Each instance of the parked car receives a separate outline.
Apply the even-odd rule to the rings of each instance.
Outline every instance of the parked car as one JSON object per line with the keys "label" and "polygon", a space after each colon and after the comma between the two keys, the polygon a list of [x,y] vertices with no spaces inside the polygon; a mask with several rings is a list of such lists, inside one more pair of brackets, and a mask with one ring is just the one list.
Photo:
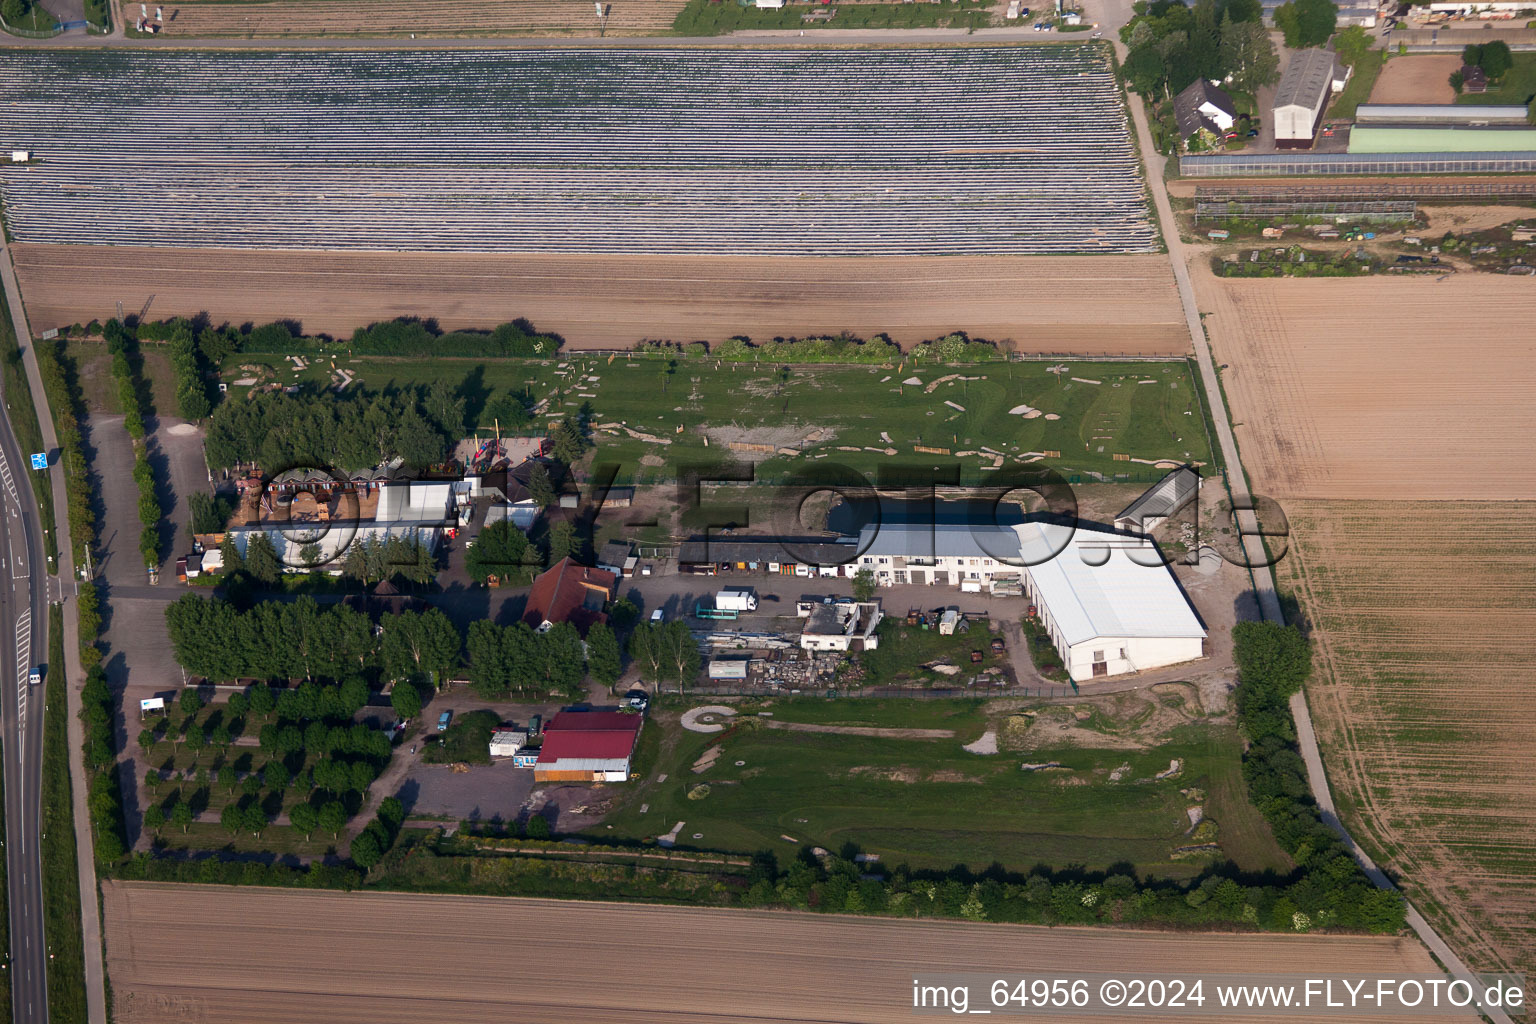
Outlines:
{"label": "parked car", "polygon": [[448,728],[452,718],[453,712],[449,710],[441,713],[437,725],[437,733],[445,732]]}
{"label": "parked car", "polygon": [[622,702],[620,707],[644,712],[648,707],[650,694],[642,689],[636,689],[628,692]]}
{"label": "parked car", "polygon": [[650,614],[649,622],[655,625],[659,625],[665,623],[665,613],[663,609],[657,608]]}
{"label": "parked car", "polygon": [[646,577],[653,575],[653,568],[651,564],[646,564],[641,567],[641,575]]}

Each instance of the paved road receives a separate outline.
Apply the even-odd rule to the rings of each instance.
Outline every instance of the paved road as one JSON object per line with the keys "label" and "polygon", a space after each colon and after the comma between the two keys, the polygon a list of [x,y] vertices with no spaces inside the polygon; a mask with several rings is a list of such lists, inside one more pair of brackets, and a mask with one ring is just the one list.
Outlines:
{"label": "paved road", "polygon": [[[1162,187],[1162,159],[1153,146],[1142,102],[1133,98],[1130,105],[1154,198],[1212,416],[1227,469],[1227,483],[1236,508],[1251,499],[1212,355],[1188,272],[1188,255],[1178,233],[1166,188]],[[1297,693],[1291,700],[1291,709],[1297,725],[1298,742],[1307,770],[1309,783],[1323,819],[1334,830],[1374,884],[1381,888],[1397,888],[1345,830],[1337,815],[1304,693]],[[1238,514],[1244,551],[1254,566],[1250,573],[1264,620],[1285,623],[1253,512]],[[1471,980],[1472,973],[1410,902],[1407,923],[1455,978]],[[1513,1024],[1503,1010],[1489,1009],[1485,1014],[1497,1024]]]}
{"label": "paved road", "polygon": [[[76,831],[78,880],[81,894],[88,1016],[89,1024],[106,1024],[105,981],[93,846],[87,802],[88,789],[83,759],[73,755],[84,746],[79,691],[84,675],[77,644],[68,640],[64,643],[65,665],[49,667],[48,692],[67,700],[73,825]],[[73,591],[74,576],[62,467],[56,458],[47,475],[54,498],[54,529],[59,551],[58,579],[52,580],[38,568],[42,564],[40,551],[29,563],[29,580],[38,587],[48,589],[64,606],[64,637],[77,636],[78,618],[75,602],[66,599]],[[57,451],[58,445],[9,252],[0,231],[0,277],[22,352],[29,390],[39,414],[44,444],[49,452]],[[15,478],[22,517],[31,519],[34,540],[40,537],[35,501],[30,494],[31,478]],[[33,595],[34,645],[45,651],[46,617],[41,615],[42,599]],[[47,1021],[46,997],[41,998],[41,1011],[24,1011],[18,986],[15,1018],[18,1022]],[[11,868],[13,950],[20,949],[14,907],[19,894],[17,871]],[[40,759],[21,781],[35,789],[38,785]],[[13,776],[7,752],[7,811],[9,815]],[[12,450],[16,446],[7,421],[3,435]],[[41,737],[41,715],[34,709],[30,716]],[[33,759],[40,756],[40,743],[32,743]],[[11,736],[8,722],[4,736]],[[8,701],[5,714],[11,713]]]}
{"label": "paved road", "polygon": [[47,1020],[47,945],[43,921],[40,831],[40,784],[45,688],[55,699],[64,700],[68,684],[62,666],[51,667],[45,686],[33,687],[28,684],[29,671],[47,655],[47,578],[40,525],[26,454],[20,450],[8,417],[0,417],[0,548],[0,620],[11,628],[0,640],[0,739],[4,757],[6,841],[11,945],[10,972],[13,997],[13,1019],[21,1024],[44,1024]]}

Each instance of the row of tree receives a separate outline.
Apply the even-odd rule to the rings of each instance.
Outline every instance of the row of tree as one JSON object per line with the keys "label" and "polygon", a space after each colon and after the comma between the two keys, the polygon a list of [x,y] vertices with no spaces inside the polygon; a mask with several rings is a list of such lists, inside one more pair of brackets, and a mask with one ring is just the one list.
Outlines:
{"label": "row of tree", "polygon": [[290,602],[259,602],[243,611],[224,599],[187,594],[166,608],[169,637],[178,662],[190,673],[221,682],[244,678],[269,679],[343,679],[377,670],[387,680],[419,675],[440,677],[458,665],[461,640],[458,631],[441,611],[405,612],[387,617],[377,636],[369,616],[341,603],[322,608],[307,595]]}
{"label": "row of tree", "polygon": [[471,623],[465,641],[469,679],[476,692],[487,699],[503,698],[512,693],[580,695],[582,681],[588,672],[609,686],[617,680],[621,671],[619,646],[611,628],[601,622],[590,627],[585,644],[576,628],[568,623],[558,623],[541,633],[521,622],[508,627],[482,620]]}
{"label": "row of tree", "polygon": [[701,660],[697,641],[685,622],[677,620],[664,624],[646,622],[637,625],[630,635],[628,649],[634,664],[639,667],[646,679],[655,683],[658,688],[668,683],[674,684],[680,692],[696,678],[700,668]]}
{"label": "row of tree", "polygon": [[[92,500],[88,466],[83,447],[80,424],[84,411],[74,364],[63,352],[62,341],[52,340],[37,343],[34,347],[49,409],[54,417],[61,461],[66,479],[66,509],[75,565],[83,566],[96,538],[96,519]],[[82,627],[82,637],[94,641],[95,633],[86,634]]]}
{"label": "row of tree", "polygon": [[210,465],[220,470],[253,463],[271,476],[294,467],[331,468],[347,473],[367,470],[400,457],[410,467],[420,469],[444,462],[448,447],[462,436],[462,400],[450,386],[438,383],[424,394],[414,389],[380,393],[351,389],[343,395],[291,395],[279,392],[259,393],[244,402],[222,402],[210,420],[204,446]]}
{"label": "row of tree", "polygon": [[146,439],[146,421],[153,413],[140,372],[140,361],[136,340],[114,319],[106,323],[103,333],[112,361],[112,372],[117,383],[120,403],[124,411],[124,426],[131,439],[134,453],[133,477],[139,491],[138,512],[141,523],[139,550],[147,568],[155,569],[161,561],[161,525],[165,511],[161,503],[153,471],[149,461]]}

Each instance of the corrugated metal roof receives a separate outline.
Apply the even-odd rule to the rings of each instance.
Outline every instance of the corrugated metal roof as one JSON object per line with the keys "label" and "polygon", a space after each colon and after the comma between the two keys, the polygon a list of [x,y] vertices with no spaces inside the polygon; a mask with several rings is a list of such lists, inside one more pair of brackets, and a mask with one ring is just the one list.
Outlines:
{"label": "corrugated metal roof", "polygon": [[[1131,559],[1133,551],[1144,561],[1154,561],[1148,548],[1126,546],[1125,536],[1078,528],[1067,538],[1068,527],[1031,521],[1016,527],[1025,559],[1032,563],[1028,571],[1040,598],[1069,646],[1099,637],[1204,637],[1206,632],[1167,565],[1143,565]],[[1061,549],[1053,559],[1049,553]]]}
{"label": "corrugated metal roof", "polygon": [[955,522],[903,523],[866,524],[860,535],[858,545],[864,555],[891,557],[925,558],[944,557],[979,557],[996,559],[1017,557],[1018,544],[1011,528],[985,523],[959,523]]}
{"label": "corrugated metal roof", "polygon": [[1354,127],[1350,135],[1349,150],[1350,154],[1394,154],[1431,152],[1454,153],[1511,152],[1536,151],[1536,128],[1507,128],[1372,126]]}
{"label": "corrugated metal roof", "polygon": [[1148,517],[1168,517],[1180,510],[1198,493],[1200,477],[1197,471],[1185,465],[1172,471],[1146,491],[1115,518],[1117,523],[1126,519],[1142,520]]}
{"label": "corrugated metal roof", "polygon": [[1296,105],[1314,111],[1331,90],[1335,70],[1336,56],[1333,51],[1313,48],[1298,51],[1293,54],[1278,85],[1274,101],[1275,109]]}
{"label": "corrugated metal roof", "polygon": [[551,762],[546,762],[542,754],[536,764],[537,769],[548,771],[589,771],[628,772],[628,757],[612,758],[564,758]]}
{"label": "corrugated metal roof", "polygon": [[1377,122],[1440,122],[1449,124],[1504,123],[1524,125],[1528,116],[1526,108],[1518,105],[1396,104],[1360,104],[1356,112],[1356,124],[1366,124]]}

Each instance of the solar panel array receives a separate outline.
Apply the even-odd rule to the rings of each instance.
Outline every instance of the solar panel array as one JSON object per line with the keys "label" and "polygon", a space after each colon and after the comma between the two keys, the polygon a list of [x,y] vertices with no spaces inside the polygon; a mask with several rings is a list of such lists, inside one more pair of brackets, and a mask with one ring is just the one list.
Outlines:
{"label": "solar panel array", "polygon": [[1089,45],[880,50],[532,50],[439,52],[9,52],[0,57],[0,150],[31,150],[33,163],[0,167],[0,190],[14,237],[22,240],[136,245],[502,252],[788,255],[1008,254],[1149,251],[1157,246],[1141,175],[1105,47]]}

